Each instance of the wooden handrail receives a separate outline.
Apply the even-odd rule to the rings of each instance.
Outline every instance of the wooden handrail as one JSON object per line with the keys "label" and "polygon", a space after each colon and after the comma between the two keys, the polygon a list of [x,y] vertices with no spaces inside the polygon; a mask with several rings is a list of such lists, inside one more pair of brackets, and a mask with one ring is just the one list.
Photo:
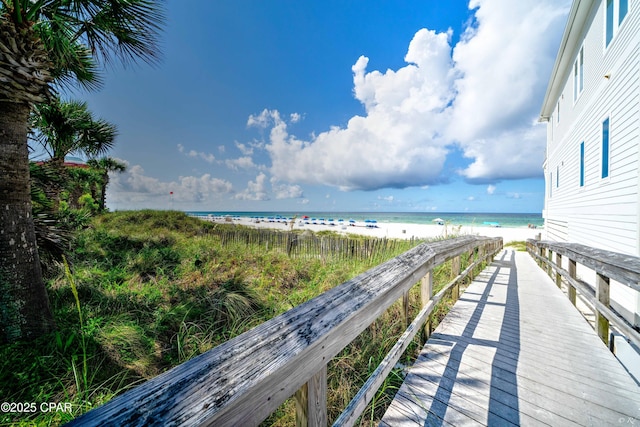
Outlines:
{"label": "wooden handrail", "polygon": [[[237,337],[158,376],[72,421],[67,425],[112,425],[117,426],[182,425],[250,426],[259,424],[292,395],[296,395],[298,423],[302,425],[326,425],[326,367],[330,360],[348,345],[394,303],[435,267],[465,253],[479,253],[474,263],[465,269],[465,275],[476,265],[502,248],[502,238],[465,237],[422,244],[248,331]],[[416,334],[441,296],[442,290],[437,296],[422,297],[429,307],[423,309],[400,340]],[[360,400],[350,405],[348,417],[353,423],[366,407]],[[396,362],[403,352],[397,348],[403,342],[392,349]],[[460,274],[448,287],[454,286],[464,275]],[[359,394],[371,395],[377,388]],[[387,365],[380,370],[389,371]]]}
{"label": "wooden handrail", "polygon": [[[527,240],[527,250],[538,263],[545,265],[550,276],[556,280],[557,285],[561,287],[561,279],[564,279],[568,287],[568,296],[572,303],[576,305],[576,290],[592,306],[596,316],[596,331],[605,344],[609,345],[609,329],[610,323],[631,342],[640,347],[640,332],[614,310],[610,307],[609,290],[611,280],[618,282],[640,293],[640,258],[632,256],[589,247],[579,244],[547,241]],[[576,264],[580,264],[594,271],[596,275],[594,287],[576,277]],[[562,257],[568,258],[568,271],[562,267]],[[551,258],[554,252],[556,256],[555,261]]]}

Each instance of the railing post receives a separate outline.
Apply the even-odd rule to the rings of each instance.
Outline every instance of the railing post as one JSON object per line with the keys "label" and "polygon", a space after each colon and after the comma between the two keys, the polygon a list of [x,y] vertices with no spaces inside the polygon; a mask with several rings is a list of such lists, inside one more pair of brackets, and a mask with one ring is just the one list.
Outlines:
{"label": "railing post", "polygon": [[410,313],[409,293],[408,289],[407,291],[403,293],[403,297],[402,301],[404,317],[404,328],[407,329],[411,322]]}
{"label": "railing post", "polygon": [[295,394],[296,410],[296,427],[327,427],[327,369],[326,364],[320,371],[310,378],[308,382],[301,387]]}
{"label": "railing post", "polygon": [[559,270],[562,266],[562,256],[560,253],[556,253],[556,268],[555,281],[558,288],[561,288],[561,280],[562,278],[560,273]]}
{"label": "railing post", "polygon": [[[452,279],[456,277],[460,274],[461,268],[461,256],[456,256],[458,257],[453,258],[451,262],[451,271]],[[452,299],[454,303],[458,300],[459,296],[459,282],[455,282],[457,283],[452,287],[451,296],[452,294]]]}
{"label": "railing post", "polygon": [[[428,271],[425,275],[421,280],[420,290],[421,300],[421,304],[423,308],[428,304],[432,297],[433,293],[433,284],[432,271]],[[425,322],[424,329],[425,341],[428,339],[431,333],[432,321],[432,315],[429,315],[427,321]]]}
{"label": "railing post", "polygon": [[[576,268],[576,261],[571,259],[569,259],[569,274],[572,279],[577,279]],[[569,283],[568,292],[568,296],[571,302],[575,307],[576,304],[576,289],[570,284]]]}
{"label": "railing post", "polygon": [[[608,308],[610,305],[610,278],[597,273],[596,286],[596,299]],[[598,334],[604,343],[608,346],[609,334],[609,320],[599,312],[596,306],[596,312],[597,330]]]}
{"label": "railing post", "polygon": [[553,278],[553,271],[552,267],[553,251],[549,248],[547,248],[547,258],[549,262],[547,264],[547,274],[551,277]]}
{"label": "railing post", "polygon": [[538,258],[536,258],[537,264],[538,262],[539,267],[544,269],[544,265],[541,259],[540,259],[543,255],[543,253],[544,249],[540,246],[536,246],[536,253],[538,256]]}

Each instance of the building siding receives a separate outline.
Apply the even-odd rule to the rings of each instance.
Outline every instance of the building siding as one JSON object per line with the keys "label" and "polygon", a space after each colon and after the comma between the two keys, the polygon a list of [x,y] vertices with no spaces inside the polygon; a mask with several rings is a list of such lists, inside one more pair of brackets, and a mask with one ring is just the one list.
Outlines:
{"label": "building siding", "polygon": [[[561,121],[557,122],[557,107],[548,123],[547,157],[545,162],[546,192],[544,215],[546,239],[569,241],[640,256],[639,192],[640,136],[638,125],[640,121],[640,55],[639,44],[640,24],[639,1],[630,1],[628,14],[608,47],[604,48],[604,1],[594,2],[581,38],[583,42],[574,48],[572,65],[564,74],[564,89],[555,103],[561,110]],[[584,89],[574,104],[573,64],[579,53],[584,48]],[[601,178],[602,154],[602,123],[607,117],[610,121],[609,158],[609,177]],[[584,186],[580,187],[580,145],[584,141]],[[559,185],[555,182],[559,172]]]}

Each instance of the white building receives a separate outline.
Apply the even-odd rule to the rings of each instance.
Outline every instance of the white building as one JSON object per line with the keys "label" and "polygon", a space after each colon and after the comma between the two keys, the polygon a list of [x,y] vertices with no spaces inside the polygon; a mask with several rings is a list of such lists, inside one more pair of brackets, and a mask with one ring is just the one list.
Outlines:
{"label": "white building", "polygon": [[[541,110],[540,121],[547,121],[547,149],[544,167],[546,189],[543,216],[545,220],[545,238],[549,240],[573,242],[640,257],[640,0],[574,0]],[[634,292],[627,288],[617,290],[615,299],[625,305],[625,317],[639,325],[640,297]]]}

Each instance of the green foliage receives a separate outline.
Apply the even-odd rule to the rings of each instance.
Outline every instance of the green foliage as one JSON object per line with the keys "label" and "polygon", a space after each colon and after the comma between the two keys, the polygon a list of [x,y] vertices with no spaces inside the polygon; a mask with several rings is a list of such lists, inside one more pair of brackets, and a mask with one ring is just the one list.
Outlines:
{"label": "green foliage", "polygon": [[527,248],[526,247],[526,242],[524,241],[511,241],[504,244],[505,247],[509,247],[513,248],[518,251],[526,252]]}
{"label": "green foliage", "polygon": [[[76,365],[76,359],[74,356],[71,360],[71,364],[75,379],[76,389],[81,397],[84,397],[88,390],[88,382],[87,347],[85,337],[83,317],[78,291],[74,277],[65,258],[63,256],[64,270],[64,274],[66,279],[70,286],[76,305],[80,327],[80,348],[82,352],[82,371],[78,373],[78,369]],[[66,343],[65,348],[69,346],[70,341],[75,337],[71,334]],[[59,345],[62,341],[60,340],[56,340]]]}
{"label": "green foliage", "polygon": [[155,63],[158,57],[157,44],[160,30],[164,21],[164,13],[162,7],[152,0],[112,0],[108,2],[7,0],[0,2],[0,12],[4,21],[16,28],[29,28],[33,38],[41,40],[47,52],[47,60],[46,69],[59,84],[68,84],[74,81],[88,88],[94,88],[100,85],[98,71],[100,62],[107,63],[117,59],[126,64],[140,59],[149,63]]}
{"label": "green foliage", "polygon": [[35,130],[34,138],[49,155],[52,160],[62,163],[67,155],[75,153],[81,153],[87,156],[91,157],[103,154],[113,146],[118,131],[114,125],[102,119],[95,119],[86,102],[78,101],[65,101],[55,96],[46,102],[35,105],[31,113],[30,122],[31,128]]}
{"label": "green foliage", "polygon": [[[82,413],[131,387],[220,344],[285,311],[347,280],[381,262],[377,256],[351,260],[311,257],[291,257],[274,245],[267,250],[263,243],[222,243],[219,226],[176,212],[139,211],[110,213],[94,217],[87,227],[76,230],[68,265],[49,281],[49,292],[58,328],[57,332],[40,340],[32,347],[20,344],[0,347],[0,395],[11,401],[60,401],[73,403],[74,414],[34,414],[28,417],[5,414],[0,423],[24,420],[38,424],[58,424]],[[332,363],[345,371],[331,371],[333,415],[376,366],[401,329],[401,308],[395,306]],[[390,399],[401,379],[398,371],[383,386],[367,416],[377,417],[384,402]],[[292,416],[285,410],[278,412],[272,420],[276,425]],[[398,246],[398,253],[388,255],[389,259],[409,248]],[[411,297],[415,308],[419,301],[414,290]]]}

